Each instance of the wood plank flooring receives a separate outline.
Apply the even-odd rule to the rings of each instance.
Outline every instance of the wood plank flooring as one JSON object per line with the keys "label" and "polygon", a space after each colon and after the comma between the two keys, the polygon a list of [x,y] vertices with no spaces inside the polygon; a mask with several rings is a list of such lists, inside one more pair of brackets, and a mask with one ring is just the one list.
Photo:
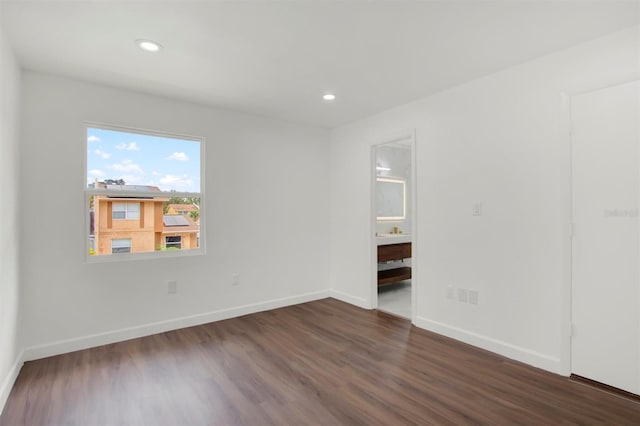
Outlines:
{"label": "wood plank flooring", "polygon": [[593,424],[624,425],[640,424],[640,403],[587,386],[411,326],[410,322],[380,312],[363,310],[333,299],[313,302],[57,356],[26,363],[20,373],[0,420],[0,425],[329,425],[484,424],[489,425]]}

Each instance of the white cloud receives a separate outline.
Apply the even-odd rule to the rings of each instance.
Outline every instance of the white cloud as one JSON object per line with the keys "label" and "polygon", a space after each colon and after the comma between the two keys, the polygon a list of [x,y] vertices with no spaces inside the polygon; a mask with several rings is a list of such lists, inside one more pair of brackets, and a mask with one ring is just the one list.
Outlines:
{"label": "white cloud", "polygon": [[93,152],[98,155],[103,159],[109,159],[111,156],[111,154],[103,151],[99,149],[97,149]]}
{"label": "white cloud", "polygon": [[88,136],[87,140],[89,143],[94,142],[99,142],[101,139],[98,137],[93,135],[89,135],[91,136]]}
{"label": "white cloud", "polygon": [[193,184],[193,180],[186,175],[181,176],[171,175],[167,175],[162,178],[158,180],[163,185],[169,187],[169,189],[181,188],[185,188],[189,187]]}
{"label": "white cloud", "polygon": [[132,151],[138,151],[141,149],[137,146],[136,142],[124,143],[125,142],[118,144],[115,148],[119,150]]}
{"label": "white cloud", "polygon": [[118,178],[124,180],[126,185],[143,185],[146,183],[142,183],[139,179],[142,179],[137,175],[118,175]]}
{"label": "white cloud", "polygon": [[98,178],[106,176],[105,175],[105,173],[101,170],[97,169],[93,169],[88,171],[88,175],[94,177]]}
{"label": "white cloud", "polygon": [[134,163],[130,160],[126,159],[118,163],[110,165],[109,169],[124,173],[143,174],[143,171],[139,165]]}
{"label": "white cloud", "polygon": [[170,156],[166,158],[170,160],[184,161],[188,161],[189,159],[187,155],[183,152],[174,152],[174,153],[170,155]]}

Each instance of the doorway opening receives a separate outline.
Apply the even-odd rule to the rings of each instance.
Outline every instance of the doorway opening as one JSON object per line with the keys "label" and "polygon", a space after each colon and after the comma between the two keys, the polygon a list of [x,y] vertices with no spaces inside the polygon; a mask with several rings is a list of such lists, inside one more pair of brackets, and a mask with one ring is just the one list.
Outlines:
{"label": "doorway opening", "polygon": [[389,139],[372,147],[372,231],[375,236],[372,252],[373,256],[372,308],[414,321],[415,316],[416,284],[415,263],[411,261],[415,256],[416,217],[415,182],[415,138],[413,132],[406,132],[398,137]]}

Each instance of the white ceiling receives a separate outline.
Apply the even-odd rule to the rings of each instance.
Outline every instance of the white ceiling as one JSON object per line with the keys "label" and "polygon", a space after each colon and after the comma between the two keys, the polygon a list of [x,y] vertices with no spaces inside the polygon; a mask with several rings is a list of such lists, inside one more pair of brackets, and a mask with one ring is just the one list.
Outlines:
{"label": "white ceiling", "polygon": [[[255,114],[326,127],[334,127],[422,97],[545,54],[639,23],[638,1],[604,1],[440,1],[404,2],[296,1],[282,2],[260,1],[110,1],[0,0],[2,25],[23,67]],[[133,42],[141,37],[155,40],[165,47],[158,55],[142,52]],[[337,98],[332,104],[320,99],[324,91],[335,91]]]}

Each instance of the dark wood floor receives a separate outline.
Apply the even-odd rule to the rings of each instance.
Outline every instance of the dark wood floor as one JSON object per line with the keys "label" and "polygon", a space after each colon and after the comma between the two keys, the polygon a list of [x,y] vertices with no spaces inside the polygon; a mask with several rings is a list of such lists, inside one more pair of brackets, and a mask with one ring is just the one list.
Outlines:
{"label": "dark wood floor", "polygon": [[379,312],[363,310],[332,299],[318,301],[29,362],[24,365],[0,419],[0,425],[197,425],[338,424],[394,425],[413,424],[486,424],[491,425],[534,424],[640,424],[640,403],[613,395],[411,326],[409,322]]}

